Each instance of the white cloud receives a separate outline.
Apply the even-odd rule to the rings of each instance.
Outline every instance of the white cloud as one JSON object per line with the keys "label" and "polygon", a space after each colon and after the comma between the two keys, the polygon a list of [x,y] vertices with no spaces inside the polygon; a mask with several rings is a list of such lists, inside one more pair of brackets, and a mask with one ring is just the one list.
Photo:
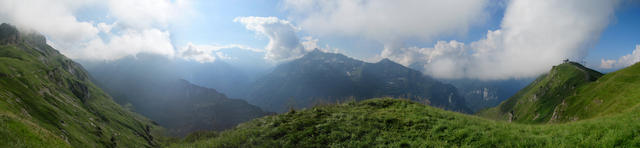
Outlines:
{"label": "white cloud", "polygon": [[99,38],[97,38],[84,44],[83,48],[79,48],[74,50],[66,50],[67,56],[84,59],[116,60],[122,57],[133,55],[140,53],[149,53],[169,56],[170,57],[174,57],[174,48],[171,43],[170,34],[169,32],[156,29],[147,29],[139,31],[139,30],[128,29],[123,31],[119,34],[115,35],[109,35],[110,40],[106,42]]}
{"label": "white cloud", "polygon": [[215,61],[217,59],[232,59],[237,57],[232,57],[224,53],[219,51],[223,49],[237,49],[250,51],[255,52],[264,52],[264,50],[250,47],[249,46],[233,44],[227,45],[196,45],[192,43],[188,43],[185,47],[180,48],[178,51],[179,56],[186,59],[191,60],[197,61],[202,63]]}
{"label": "white cloud", "polygon": [[[77,59],[100,60],[111,60],[140,53],[150,53],[174,56],[175,50],[171,40],[171,34],[168,28],[170,24],[179,20],[177,19],[190,13],[190,2],[183,0],[138,0],[134,1],[124,0],[111,0],[105,1],[87,0],[83,1],[61,0],[2,0],[0,4],[0,21],[14,24],[19,27],[37,31],[47,36],[48,42],[69,57]],[[103,16],[99,16],[93,20],[109,20],[113,22],[89,21],[80,21],[75,13],[90,13],[103,14],[97,10],[91,10],[95,8],[106,8]]]}
{"label": "white cloud", "polygon": [[76,3],[68,1],[34,0],[2,0],[0,3],[0,22],[6,22],[11,23],[21,28],[32,29],[43,33],[52,38],[56,39],[58,45],[66,45],[89,40],[98,34],[99,30],[93,26],[92,22],[86,22],[78,21],[72,12],[80,7],[91,3],[88,1],[85,3]]}
{"label": "white cloud", "polygon": [[[458,78],[501,79],[527,77],[533,77],[548,71],[552,65],[560,63],[563,58],[579,58],[585,55],[589,45],[598,38],[600,33],[608,24],[614,12],[616,1],[584,0],[565,0],[561,1],[549,0],[538,0],[534,1],[522,0],[514,0],[509,3],[499,30],[489,31],[485,39],[471,43],[471,47],[457,46],[462,48],[453,48],[445,46],[439,47],[449,52],[424,52],[430,49],[437,51],[440,42],[433,48],[403,48],[395,54],[385,55],[397,61],[402,61],[406,64],[413,62],[424,65],[424,72],[440,78]],[[419,54],[410,57],[397,55],[407,55],[407,52]],[[429,59],[420,61],[414,59]]]}
{"label": "white cloud", "polygon": [[265,58],[268,59],[277,61],[290,59],[302,56],[304,54],[310,50],[305,49],[301,42],[296,33],[299,29],[292,24],[288,21],[279,19],[276,17],[260,17],[250,16],[248,17],[238,17],[234,19],[234,22],[238,22],[244,24],[247,29],[256,32],[256,34],[265,36],[269,39],[269,43],[265,48]]}
{"label": "white cloud", "polygon": [[307,36],[302,38],[303,41],[301,42],[302,46],[306,49],[312,49],[310,50],[316,49],[320,49],[319,44],[318,46],[319,39],[311,37],[312,36]]}
{"label": "white cloud", "polygon": [[320,35],[334,35],[358,37],[372,39],[389,45],[403,44],[401,40],[410,39],[415,39],[430,40],[440,35],[465,33],[469,26],[474,23],[483,21],[487,14],[483,11],[488,0],[449,0],[445,1],[437,0],[406,0],[400,1],[378,0],[283,0],[284,7],[298,24],[305,30],[313,34]]}
{"label": "white cloud", "polygon": [[609,69],[613,68],[615,63],[616,63],[616,60],[607,60],[601,59],[601,63],[600,68]]}
{"label": "white cloud", "polygon": [[172,0],[109,0],[108,3],[109,10],[111,15],[124,25],[128,27],[136,28],[136,29],[153,27],[156,28],[166,28],[171,23],[179,18],[191,13],[191,3],[187,0],[176,0],[172,2]]}
{"label": "white cloud", "polygon": [[468,65],[468,59],[463,57],[469,57],[467,49],[463,42],[451,41],[447,42],[439,40],[433,48],[420,48],[416,47],[402,48],[394,50],[384,50],[381,55],[382,56],[393,60],[404,65],[410,65],[416,63],[424,64],[424,72],[427,74],[438,77],[463,77],[465,73],[459,69],[459,65]]}
{"label": "white cloud", "polygon": [[201,48],[195,47],[192,43],[188,43],[187,46],[179,50],[180,56],[186,59],[193,60],[203,63],[206,62],[212,62],[216,60],[215,54],[213,54],[213,51],[208,50]]}
{"label": "white cloud", "polygon": [[621,68],[629,66],[634,64],[638,62],[640,62],[640,44],[638,44],[632,52],[631,54],[628,54],[621,57],[616,61],[617,60],[606,60],[602,59],[601,62],[600,68],[607,69],[617,68]]}

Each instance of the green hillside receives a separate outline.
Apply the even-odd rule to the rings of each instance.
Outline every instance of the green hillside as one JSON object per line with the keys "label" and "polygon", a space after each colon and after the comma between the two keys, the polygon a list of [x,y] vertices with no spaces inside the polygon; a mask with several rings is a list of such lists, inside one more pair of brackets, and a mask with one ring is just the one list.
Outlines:
{"label": "green hillside", "polygon": [[91,82],[87,73],[80,65],[67,58],[51,47],[47,45],[44,35],[21,33],[14,27],[3,23],[0,27],[0,147],[151,147],[157,144],[157,140],[150,133],[157,127],[145,118],[124,109],[117,104],[106,94]]}
{"label": "green hillside", "polygon": [[[279,146],[298,147],[302,146],[319,147],[366,147],[379,146],[412,147],[450,146],[461,147],[471,146],[477,147],[640,147],[640,106],[640,63],[616,72],[604,75],[576,63],[570,62],[553,67],[549,73],[542,76],[498,107],[483,111],[480,115],[502,120],[494,120],[442,110],[405,100],[389,99],[375,99],[336,105],[318,106],[300,111],[292,111],[280,115],[263,117],[240,125],[232,130],[219,133],[202,133],[194,134],[180,142],[171,144],[172,147],[274,147]],[[553,122],[557,124],[520,124],[523,123],[541,123],[543,122]],[[509,118],[517,122],[513,123],[508,122]],[[507,113],[513,113],[512,117]]]}
{"label": "green hillside", "polygon": [[635,107],[624,113],[613,115],[603,118],[585,120],[563,124],[530,125],[491,120],[469,115],[442,110],[406,100],[390,99],[373,99],[360,102],[350,102],[338,105],[320,106],[300,111],[292,111],[280,115],[263,117],[240,125],[233,130],[220,133],[200,133],[189,137],[181,142],[172,144],[168,147],[373,147],[377,146],[408,147],[537,147],[635,147],[640,146],[640,117],[640,108]]}
{"label": "green hillside", "polygon": [[539,78],[533,83],[497,107],[479,113],[479,115],[496,119],[509,120],[525,123],[563,122],[580,120],[623,112],[631,109],[640,103],[640,65],[636,64],[618,71],[604,75],[575,63],[566,63],[554,67],[549,74],[544,75]]}

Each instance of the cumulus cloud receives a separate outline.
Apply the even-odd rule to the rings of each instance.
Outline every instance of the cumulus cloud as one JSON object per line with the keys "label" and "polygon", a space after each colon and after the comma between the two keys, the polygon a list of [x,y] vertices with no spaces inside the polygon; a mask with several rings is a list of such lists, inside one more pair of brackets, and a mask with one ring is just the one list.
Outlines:
{"label": "cumulus cloud", "polygon": [[65,45],[89,40],[97,35],[99,31],[91,22],[86,22],[78,21],[72,12],[85,5],[88,5],[93,2],[89,1],[76,3],[69,1],[34,0],[4,0],[0,2],[0,21],[14,24],[21,28],[33,29],[46,34],[47,36],[56,38],[60,42],[57,44],[63,44]]}
{"label": "cumulus cloud", "polygon": [[[48,38],[48,42],[69,57],[78,59],[99,60],[111,60],[140,53],[150,53],[166,55],[172,57],[175,51],[168,26],[179,17],[188,13],[190,4],[184,0],[139,0],[135,1],[119,0],[98,1],[94,0],[77,1],[65,0],[2,0],[0,4],[0,21],[14,24],[20,27],[34,30],[44,34]],[[92,13],[101,14],[101,9],[91,10],[95,8],[105,8],[105,16],[99,16],[98,20],[111,20],[108,22],[82,21],[77,18],[76,13],[86,13],[87,9]]]}
{"label": "cumulus cloud", "polygon": [[108,3],[109,10],[111,15],[120,21],[122,25],[126,25],[127,27],[140,28],[147,28],[151,27],[160,28],[166,28],[171,23],[183,16],[187,13],[191,13],[191,2],[187,0],[176,0],[172,2],[172,0],[109,0]]}
{"label": "cumulus cloud", "polygon": [[245,25],[246,29],[253,31],[258,35],[266,36],[269,40],[268,44],[265,48],[265,58],[272,60],[285,60],[298,57],[304,54],[309,51],[309,49],[305,49],[296,33],[300,29],[295,26],[288,21],[279,19],[276,17],[260,17],[251,16],[247,17],[238,17],[234,19],[234,22],[238,22]]}
{"label": "cumulus cloud", "polygon": [[461,33],[465,33],[470,25],[477,22],[483,21],[486,15],[485,10],[485,6],[488,0],[449,0],[445,1],[435,0],[408,0],[400,1],[378,0],[283,0],[284,8],[291,14],[293,19],[305,30],[313,34],[320,35],[335,35],[361,37],[375,40],[388,45],[395,45],[402,44],[402,40],[409,39],[418,39],[429,40],[441,35]]}
{"label": "cumulus cloud", "polygon": [[425,64],[423,69],[428,69],[429,74],[439,77],[461,77],[465,74],[456,66],[468,64],[468,59],[464,58],[469,56],[467,51],[467,47],[463,43],[456,41],[438,41],[433,48],[420,48],[416,47],[402,48],[395,50],[384,50],[381,54],[382,57],[386,57],[404,65],[409,65],[417,63]]}
{"label": "cumulus cloud", "polygon": [[525,0],[514,0],[509,2],[499,30],[488,31],[486,38],[471,43],[470,47],[454,41],[448,42],[439,42],[432,48],[411,48],[389,49],[381,54],[404,64],[416,64],[423,65],[425,73],[442,78],[467,78],[490,79],[502,79],[526,77],[534,77],[549,70],[552,65],[557,64],[563,59],[568,58],[577,59],[585,55],[589,45],[598,38],[600,33],[608,24],[613,14],[617,1],[583,0],[566,0],[562,1],[544,0],[529,1]]}
{"label": "cumulus cloud", "polygon": [[617,68],[621,68],[629,66],[634,64],[638,62],[640,62],[640,44],[638,44],[632,52],[631,54],[628,54],[621,57],[617,60],[608,60],[602,59],[601,62],[600,68],[607,69]]}
{"label": "cumulus cloud", "polygon": [[157,29],[149,29],[141,30],[127,29],[115,35],[111,34],[109,36],[109,41],[106,42],[99,38],[90,41],[80,48],[66,50],[66,56],[84,59],[90,59],[113,60],[123,57],[140,53],[149,53],[169,56],[170,57],[174,57],[174,47],[171,43],[170,34],[168,31],[164,31]]}
{"label": "cumulus cloud", "polygon": [[236,57],[230,57],[219,50],[226,49],[237,49],[250,51],[255,52],[264,52],[264,50],[250,47],[248,46],[235,44],[225,45],[196,45],[192,43],[188,43],[185,47],[183,47],[178,50],[179,56],[186,59],[191,60],[197,61],[202,63],[215,61],[217,59],[231,59]]}

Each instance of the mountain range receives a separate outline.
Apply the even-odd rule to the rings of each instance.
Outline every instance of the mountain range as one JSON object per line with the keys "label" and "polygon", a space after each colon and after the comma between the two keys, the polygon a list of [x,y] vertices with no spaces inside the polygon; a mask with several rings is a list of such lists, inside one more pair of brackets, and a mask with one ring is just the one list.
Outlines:
{"label": "mountain range", "polygon": [[[272,113],[262,111],[259,107],[252,105],[241,99],[232,99],[212,88],[207,88],[193,84],[182,77],[188,73],[191,79],[202,80],[201,83],[223,83],[213,85],[233,85],[235,81],[244,81],[242,75],[213,71],[206,68],[229,68],[222,64],[207,64],[190,67],[180,67],[183,69],[176,69],[178,63],[172,63],[171,59],[156,55],[146,55],[142,54],[135,57],[131,57],[115,61],[96,63],[90,63],[86,62],[87,68],[96,84],[112,95],[116,102],[155,121],[160,125],[166,128],[171,136],[184,136],[192,132],[206,130],[215,130],[219,131],[231,128],[240,123],[259,117],[267,115]],[[199,71],[188,71],[195,68],[204,69]],[[212,79],[203,79],[210,76]],[[231,88],[234,86],[228,86],[224,88]],[[223,76],[218,78],[215,76]]]}
{"label": "mountain range", "polygon": [[522,78],[520,79],[492,80],[463,79],[446,79],[440,80],[446,83],[448,83],[456,87],[459,93],[465,100],[467,106],[474,112],[476,112],[488,108],[494,107],[498,105],[502,102],[515,94],[520,90],[526,86],[534,80],[530,78]]}
{"label": "mountain range", "polygon": [[350,58],[341,54],[323,52],[317,49],[300,58],[279,65],[270,73],[260,78],[254,83],[247,99],[251,103],[257,105],[266,110],[278,112],[283,112],[290,108],[306,108],[318,104],[339,102],[350,99],[361,100],[378,97],[393,97],[404,98],[446,109],[463,112],[470,112],[470,108],[466,107],[465,100],[458,93],[454,86],[440,82],[415,70],[403,66],[388,59],[384,59],[376,63],[369,63]]}

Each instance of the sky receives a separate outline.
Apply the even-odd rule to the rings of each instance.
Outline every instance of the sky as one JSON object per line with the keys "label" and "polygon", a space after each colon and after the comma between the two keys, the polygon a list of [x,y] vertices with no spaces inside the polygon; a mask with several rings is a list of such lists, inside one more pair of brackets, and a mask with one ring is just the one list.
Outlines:
{"label": "sky", "polygon": [[399,1],[371,0],[185,0],[4,0],[0,2],[0,21],[16,25],[20,28],[39,32],[47,37],[48,43],[72,59],[110,61],[142,53],[157,54],[204,63],[219,60],[230,62],[257,63],[267,63],[271,66],[297,58],[316,48],[328,52],[335,52],[373,63],[385,58],[422,71],[437,78],[450,79],[465,78],[491,80],[534,77],[549,70],[551,66],[561,63],[563,59],[571,59],[603,72],[611,72],[640,61],[640,6],[640,2],[631,0],[534,0],[405,0]]}

